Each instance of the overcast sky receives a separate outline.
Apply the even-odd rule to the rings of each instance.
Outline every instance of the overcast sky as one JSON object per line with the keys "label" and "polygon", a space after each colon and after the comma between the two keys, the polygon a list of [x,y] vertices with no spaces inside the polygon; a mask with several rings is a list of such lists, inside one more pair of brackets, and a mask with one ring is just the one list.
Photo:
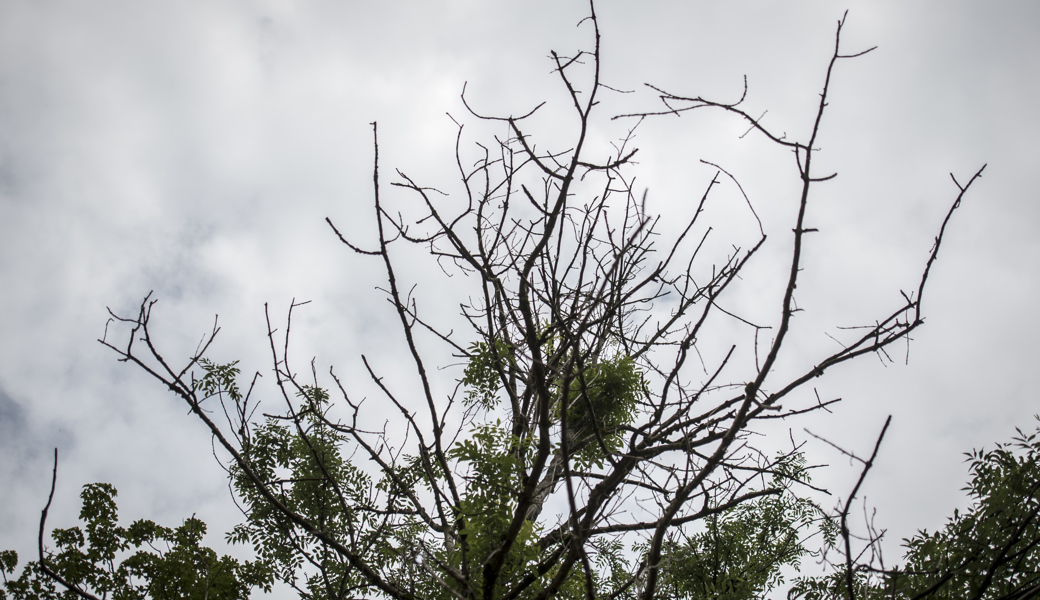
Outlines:
{"label": "overcast sky", "polygon": [[[108,312],[131,313],[150,289],[155,291],[157,331],[171,358],[183,360],[219,314],[223,329],[214,358],[241,359],[246,371],[265,370],[264,303],[280,318],[293,297],[313,301],[300,315],[298,354],[355,374],[362,351],[390,370],[402,350],[378,285],[378,265],[348,254],[323,222],[327,215],[359,239],[371,234],[371,121],[379,121],[384,173],[400,168],[419,181],[450,190],[455,129],[445,112],[463,120],[460,91],[487,113],[523,113],[544,99],[557,107],[566,101],[545,57],[589,46],[589,31],[575,26],[588,10],[582,1],[479,2],[475,0],[352,2],[92,2],[8,0],[0,4],[0,480],[0,547],[30,552],[49,485],[52,448],[62,452],[53,527],[74,524],[81,485],[101,480],[117,485],[122,515],[174,525],[193,513],[209,523],[214,546],[235,522],[236,512],[204,431],[172,396],[98,344]],[[821,394],[846,399],[828,418],[788,424],[801,439],[804,427],[866,453],[888,413],[895,419],[864,491],[893,542],[923,527],[934,529],[963,501],[964,451],[1010,438],[1015,428],[1034,429],[1040,327],[1034,311],[1040,287],[1040,114],[1040,6],[1033,2],[696,2],[598,2],[606,84],[639,91],[616,106],[656,108],[645,81],[684,94],[735,100],[748,76],[750,113],[769,111],[764,123],[801,139],[808,130],[841,13],[850,8],[843,44],[848,51],[879,50],[839,66],[820,144],[822,171],[838,171],[837,179],[820,187],[806,267],[805,306],[817,343],[836,326],[861,324],[896,307],[900,289],[911,289],[956,189],[948,173],[965,181],[986,162],[990,165],[957,214],[932,277],[926,325],[915,333],[908,366],[869,359],[837,371],[820,385]],[[790,205],[791,158],[717,112],[651,121],[640,128],[638,177],[656,211],[678,211],[713,175],[698,159],[717,161],[737,176],[767,221]],[[844,494],[855,470],[820,444],[809,444],[814,461],[834,465],[817,479]],[[410,275],[437,308],[437,283],[417,269]],[[782,264],[786,247],[780,242],[761,265]],[[596,143],[605,143],[619,126],[606,121]],[[791,224],[772,220],[778,243]]]}

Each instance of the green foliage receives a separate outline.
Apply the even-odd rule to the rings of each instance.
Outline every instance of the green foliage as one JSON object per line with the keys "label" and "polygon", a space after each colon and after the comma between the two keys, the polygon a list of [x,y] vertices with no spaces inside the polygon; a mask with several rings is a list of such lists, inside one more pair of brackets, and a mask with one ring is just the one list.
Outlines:
{"label": "green foliage", "polygon": [[464,370],[462,382],[467,388],[466,395],[466,401],[468,405],[476,404],[487,410],[491,410],[497,405],[499,397],[498,393],[502,384],[502,373],[507,372],[502,368],[513,364],[511,348],[503,340],[495,340],[494,345],[483,342],[475,342],[469,346],[469,360]]}
{"label": "green foliage", "polygon": [[[632,557],[636,552],[627,552],[621,539],[605,537],[595,540],[593,547],[595,551],[594,563],[596,567],[593,572],[596,588],[602,591],[600,597],[623,598],[634,598],[633,591],[629,584],[632,574],[638,567],[632,564]],[[583,596],[576,593],[577,597]]]}
{"label": "green foliage", "polygon": [[[946,600],[977,598],[982,600],[1003,598],[1040,584],[1040,426],[1035,433],[1027,435],[1020,430],[1010,443],[999,444],[991,451],[976,450],[967,454],[971,480],[965,489],[972,503],[966,512],[956,511],[941,530],[930,533],[923,530],[903,542],[906,549],[903,567],[890,572],[876,582],[869,580],[864,569],[855,571],[857,598],[902,598],[925,597]],[[795,587],[796,597],[811,600],[843,599],[847,597],[844,573],[835,573],[827,577],[800,579]]]}
{"label": "green foliage", "polygon": [[[273,579],[270,570],[261,562],[240,562],[229,556],[218,556],[214,550],[200,545],[207,525],[193,516],[176,528],[162,527],[149,520],[138,520],[125,528],[118,525],[118,510],[115,502],[116,490],[111,484],[96,483],[85,485],[81,495],[83,502],[80,517],[86,528],[55,529],[51,534],[57,550],[46,554],[47,565],[66,581],[100,597],[110,597],[115,600],[155,599],[238,600],[248,598],[251,589],[258,588],[270,591]],[[17,600],[71,598],[77,597],[73,591],[60,589],[36,561],[28,562],[18,580],[7,579],[7,574],[13,574],[18,560],[15,551],[4,551],[0,555],[6,591],[0,591],[0,598]]]}
{"label": "green foliage", "polygon": [[[481,565],[503,541],[514,512],[530,454],[530,438],[518,439],[499,419],[492,423],[473,426],[469,437],[457,443],[447,455],[465,469],[466,486],[461,502],[460,516],[464,526],[461,532],[466,538],[465,549],[457,548],[445,553],[447,563],[457,568],[464,560]],[[602,466],[604,451],[615,452],[622,446],[621,428],[633,420],[643,374],[630,357],[619,355],[599,362],[571,375],[568,387],[564,389],[562,376],[558,376],[551,390],[554,396],[554,419],[561,419],[563,397],[566,390],[568,406],[567,413],[571,458],[576,467]],[[472,343],[462,380],[466,390],[466,403],[491,411],[498,405],[504,375],[508,376],[515,365],[511,346],[497,339],[493,347],[485,342]],[[511,545],[500,581],[500,588],[505,591],[543,557],[545,550],[538,545],[539,528],[532,522],[525,522]],[[620,546],[606,539],[599,541],[593,554],[596,564],[607,568],[603,573],[594,569],[590,575],[599,586],[617,587],[631,575],[630,567]],[[584,571],[576,568],[558,593],[558,597],[585,597]],[[547,356],[553,355],[558,341],[549,337],[543,350]],[[535,582],[524,595],[536,595],[544,586]],[[542,578],[545,583],[557,573],[551,568]],[[474,581],[480,581],[478,569]]]}
{"label": "green foliage", "polygon": [[[771,486],[781,492],[744,503],[705,519],[706,529],[681,543],[668,543],[663,558],[661,598],[749,600],[783,583],[781,569],[785,566],[797,567],[806,552],[802,535],[820,519],[819,510],[810,502],[796,497],[789,488],[796,481],[809,482],[801,455],[777,462]],[[524,443],[511,435],[501,421],[474,427],[470,437],[458,443],[449,454],[466,467],[467,488],[462,503],[470,560],[481,562],[500,542],[511,518],[523,472]],[[619,357],[588,369],[584,384],[576,380],[572,385],[573,395],[579,398],[567,413],[575,429],[589,438],[593,420],[586,407],[590,404],[602,437],[611,443],[620,438],[616,430],[631,419],[642,375],[629,357]],[[642,552],[625,552],[619,539],[601,538],[594,543],[590,555],[594,566],[590,575],[600,595],[630,598],[635,590],[623,588],[636,566],[631,561]],[[510,551],[501,587],[504,591],[545,554],[537,543],[538,530],[533,523],[526,523]],[[555,597],[564,598],[585,598],[584,571],[579,565]],[[459,567],[461,552],[446,553],[449,565]],[[536,595],[544,586],[535,584],[524,595]],[[585,446],[599,450],[598,443]],[[546,580],[555,574],[554,569],[545,576]]]}
{"label": "green foliage", "polygon": [[[619,355],[602,359],[580,371],[557,374],[552,390],[556,398],[555,418],[560,419],[564,392],[567,391],[568,423],[575,446],[571,450],[578,465],[584,467],[603,461],[603,450],[616,453],[621,443],[620,429],[632,421],[642,384],[642,373],[631,357]],[[502,340],[495,340],[493,345],[486,342],[474,342],[469,348],[469,357],[461,381],[466,389],[466,405],[477,405],[490,412],[498,405],[503,384],[503,375],[508,376],[516,366],[512,348]],[[553,355],[559,340],[549,337],[543,349],[546,355]],[[565,391],[564,380],[570,380]]]}
{"label": "green foliage", "polygon": [[[349,546],[364,544],[374,547],[379,545],[375,533],[363,526],[367,516],[361,513],[369,503],[367,497],[371,479],[339,454],[345,438],[323,419],[328,402],[328,393],[319,387],[303,386],[297,395],[302,401],[300,428],[287,421],[270,418],[252,431],[243,448],[243,456],[253,470],[272,488],[279,491],[279,500],[292,511],[316,524],[322,531],[334,532],[339,542]],[[261,561],[271,566],[277,579],[295,588],[305,597],[314,599],[353,597],[358,589],[368,586],[347,561],[305,531],[267,501],[236,463],[229,469],[233,487],[245,506],[246,521],[234,527],[226,537],[231,543],[252,543]],[[204,363],[203,389],[209,394],[225,393],[237,401],[241,398],[234,380],[238,372],[233,363],[226,365]]]}
{"label": "green foliage", "polygon": [[[473,426],[468,436],[449,447],[446,455],[461,480],[457,538],[433,536],[418,518],[401,518],[389,526],[378,517],[404,495],[429,493],[430,480],[418,457],[408,458],[392,468],[395,475],[375,482],[343,456],[348,437],[325,417],[330,397],[316,385],[300,387],[298,421],[269,418],[244,438],[243,456],[285,506],[356,551],[398,585],[422,597],[447,598],[480,589],[482,566],[503,547],[532,450],[529,439],[515,436],[501,420]],[[372,595],[375,590],[345,559],[298,526],[264,498],[237,465],[230,476],[248,517],[227,535],[231,542],[253,544],[258,560],[242,563],[200,545],[207,526],[194,517],[171,529],[143,519],[121,528],[112,485],[94,483],[83,488],[82,528],[54,529],[47,564],[71,583],[112,600],[154,598],[242,599],[254,588],[270,590],[275,578],[295,588],[303,598],[318,600]],[[973,502],[967,512],[956,512],[943,529],[906,540],[905,566],[880,576],[859,568],[854,574],[856,597],[866,600],[913,597],[998,599],[1040,583],[1040,431],[989,450],[969,453],[971,481],[966,489]],[[819,508],[790,491],[794,482],[808,482],[803,458],[798,455],[775,462],[770,487],[778,491],[707,516],[690,532],[666,541],[661,557],[660,598],[691,600],[751,600],[783,585],[783,568],[799,569],[809,532],[821,531],[825,544],[835,547],[839,539],[832,522],[820,519]],[[620,355],[589,367],[570,383],[567,418],[575,440],[586,440],[573,457],[575,465],[596,465],[603,452],[592,431],[614,452],[637,406],[642,374],[631,359]],[[637,590],[627,586],[646,548],[623,548],[620,537],[594,539],[588,548],[589,563],[576,565],[554,597],[584,599],[587,576],[599,595],[630,599]],[[528,520],[513,538],[493,595],[498,596],[531,575],[546,553],[540,525]],[[8,579],[18,565],[16,553],[0,551],[0,568],[6,580],[0,599],[74,598],[50,579],[36,562],[27,563],[19,579]],[[808,600],[836,600],[848,597],[844,573],[838,568],[825,576],[797,578],[790,597]],[[235,364],[206,363],[198,386],[207,396],[222,395],[241,402]],[[484,364],[467,370],[465,383],[478,391],[472,400],[491,410],[501,382],[497,367]],[[556,564],[538,574],[520,598],[535,597],[558,572]],[[449,574],[466,570],[470,590],[462,589]],[[494,359],[495,352],[477,348],[474,361]],[[372,489],[383,492],[383,505],[372,500]],[[420,545],[434,560],[421,560]]]}
{"label": "green foliage", "polygon": [[[403,495],[430,492],[429,472],[417,457],[406,459],[376,484],[341,455],[348,439],[324,417],[329,398],[322,388],[300,387],[299,423],[271,418],[254,430],[245,445],[245,456],[256,473],[280,494],[280,502],[352,548],[363,548],[370,562],[404,588],[426,597],[450,597],[446,587],[466,596],[448,572],[468,571],[470,589],[481,589],[481,566],[500,550],[512,520],[531,449],[529,438],[516,437],[501,420],[473,426],[468,436],[449,447],[446,456],[465,482],[454,517],[459,521],[455,543],[434,535],[417,519],[404,518],[383,529],[373,517]],[[1040,531],[1039,431],[987,452],[971,452],[970,510],[957,513],[939,533],[922,532],[906,542],[905,567],[878,578],[861,569],[854,572],[857,599],[908,598],[924,592],[936,598],[999,597],[1038,583]],[[793,482],[808,481],[802,456],[774,463],[771,487],[779,491],[707,516],[693,532],[667,542],[662,554],[660,598],[740,600],[757,598],[783,584],[782,569],[800,567],[808,532],[820,530],[825,544],[835,547],[839,538],[832,522],[820,519],[818,507],[790,492]],[[306,598],[345,598],[373,591],[346,561],[303,531],[263,499],[237,466],[231,470],[235,487],[247,508],[248,519],[228,535],[233,542],[251,542],[277,579],[294,586]],[[567,419],[575,441],[574,464],[594,466],[603,460],[601,439],[609,451],[617,451],[623,429],[636,410],[643,375],[630,357],[618,356],[590,365],[569,383]],[[54,558],[72,578],[98,589],[115,589],[111,573],[89,571],[84,564],[111,561],[123,547],[118,540],[168,539],[177,548],[197,548],[200,535],[191,520],[176,532],[142,524],[124,534],[113,533],[117,516],[112,498],[93,489],[84,496],[85,509],[92,517],[85,534],[78,529],[54,531],[59,547],[82,547],[88,538],[93,545],[85,557]],[[598,593],[627,598],[635,591],[622,588],[643,552],[622,549],[620,540],[604,537],[590,545],[590,576]],[[494,361],[509,361],[504,344],[493,351],[477,343],[463,377],[470,402],[492,411],[501,388],[501,369]],[[538,541],[543,532],[535,522],[525,522],[509,547],[495,593],[500,594],[531,573],[547,551]],[[796,579],[791,597],[809,600],[834,600],[848,596],[844,574],[840,569],[822,577]],[[241,398],[234,381],[236,366],[207,364],[201,387],[207,393]],[[174,569],[146,557],[124,563],[125,572],[149,581],[158,594]],[[572,571],[556,597],[585,597],[583,563]],[[200,566],[171,551],[166,555],[184,570],[186,585],[198,587]],[[522,596],[536,595],[556,573],[556,565],[542,573]],[[385,492],[387,504],[379,507],[369,498],[372,488]],[[416,562],[420,545],[436,560]],[[48,582],[37,577],[37,587],[46,598]],[[552,391],[563,398],[561,383]]]}
{"label": "green foliage", "polygon": [[683,543],[668,543],[662,555],[662,598],[737,600],[753,600],[784,582],[781,569],[786,566],[797,568],[802,557],[808,552],[803,543],[803,536],[820,517],[820,510],[809,501],[796,497],[789,489],[794,481],[809,481],[804,469],[804,458],[800,455],[780,465],[770,487],[780,490],[778,494],[763,496],[710,516],[704,521],[705,529],[687,537]]}
{"label": "green foliage", "polygon": [[633,420],[642,382],[642,373],[630,357],[620,355],[609,359],[602,360],[586,369],[571,381],[568,397],[568,425],[573,431],[578,447],[573,449],[575,461],[580,467],[602,463],[604,449],[608,452],[617,452],[622,443],[621,428]]}
{"label": "green foliage", "polygon": [[[835,570],[823,576],[807,577],[800,577],[796,579],[789,593],[789,598],[804,600],[848,600],[846,576],[843,570]],[[853,586],[857,600],[903,600],[907,596],[886,594],[884,590],[870,582],[865,572],[858,570],[853,572]]]}
{"label": "green foliage", "polygon": [[905,575],[894,575],[890,585],[911,595],[938,586],[935,598],[975,598],[982,589],[981,599],[999,598],[1040,582],[1040,444],[1040,426],[1034,434],[1026,435],[1020,430],[1012,442],[999,444],[991,451],[976,450],[967,454],[972,478],[965,490],[973,502],[964,514],[956,510],[942,530],[932,533],[922,531],[906,541]]}
{"label": "green foliage", "polygon": [[[457,443],[447,454],[463,469],[466,486],[463,491],[459,516],[464,525],[460,533],[465,536],[465,545],[444,550],[444,561],[455,569],[465,561],[472,565],[482,565],[502,543],[512,519],[530,456],[530,437],[517,438],[500,419],[490,423],[473,426],[468,437]],[[621,428],[633,420],[642,383],[642,373],[630,357],[619,355],[598,362],[565,378],[570,381],[565,389],[563,373],[558,373],[550,390],[553,395],[553,419],[561,420],[563,399],[566,391],[571,460],[575,467],[603,466],[604,451],[615,452],[622,446]],[[512,347],[497,339],[493,345],[484,342],[472,343],[462,380],[468,406],[477,405],[490,412],[498,406],[503,382],[516,367]],[[499,581],[499,591],[505,591],[530,572],[547,551],[537,543],[542,532],[535,523],[527,521],[513,539]],[[595,566],[589,574],[598,589],[618,590],[631,576],[630,554],[623,550],[618,540],[606,538],[595,541],[590,555]],[[562,598],[585,598],[585,574],[582,566],[574,569],[555,596]],[[526,590],[523,597],[537,595],[557,572],[555,567],[546,572]],[[546,356],[555,356],[558,340],[549,336],[542,350]],[[481,581],[480,569],[474,569],[472,578],[478,589]]]}
{"label": "green foliage", "polygon": [[[463,524],[460,534],[466,538],[466,546],[446,553],[447,563],[458,568],[464,560],[480,565],[501,544],[510,525],[520,491],[516,486],[523,482],[523,469],[520,457],[524,454],[524,445],[505,428],[499,420],[494,423],[475,427],[470,438],[460,442],[449,452],[449,457],[458,460],[466,469],[465,477],[467,484],[461,503],[460,518]],[[537,560],[542,553],[537,544],[538,528],[528,520],[523,525],[508,555],[506,571],[501,580],[506,588],[532,562]]]}
{"label": "green foliage", "polygon": [[204,378],[199,382],[199,386],[207,396],[218,395],[224,393],[228,394],[230,398],[237,401],[242,398],[237,386],[236,379],[240,372],[237,361],[222,365],[205,358],[200,358],[200,363],[204,371]]}

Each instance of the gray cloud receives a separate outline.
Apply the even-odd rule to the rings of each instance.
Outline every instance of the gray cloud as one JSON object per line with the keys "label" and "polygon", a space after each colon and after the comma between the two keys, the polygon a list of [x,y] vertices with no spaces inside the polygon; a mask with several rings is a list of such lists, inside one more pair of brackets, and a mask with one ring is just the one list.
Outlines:
{"label": "gray cloud", "polygon": [[0,442],[7,451],[18,446],[18,441],[24,434],[26,423],[25,411],[0,387],[0,438]]}

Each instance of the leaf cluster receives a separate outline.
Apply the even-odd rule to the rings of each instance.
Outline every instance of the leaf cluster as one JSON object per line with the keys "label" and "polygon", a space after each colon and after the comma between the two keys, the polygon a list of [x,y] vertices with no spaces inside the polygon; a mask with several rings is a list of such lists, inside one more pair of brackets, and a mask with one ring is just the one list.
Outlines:
{"label": "leaf cluster", "polygon": [[[328,426],[323,418],[328,402],[328,392],[316,386],[303,386],[298,395],[302,402],[297,422],[270,417],[251,431],[243,455],[253,472],[266,485],[276,490],[283,506],[348,544],[364,546],[370,551],[382,545],[379,532],[364,527],[368,518],[370,477],[340,455],[345,437]],[[229,542],[252,544],[262,562],[271,566],[275,577],[309,599],[344,598],[367,586],[347,561],[317,541],[282,511],[271,505],[239,465],[233,463],[228,470],[232,485],[242,505],[245,521],[235,526],[227,536]],[[204,363],[204,385],[211,385],[214,392],[237,394],[234,366]]]}
{"label": "leaf cluster", "polygon": [[[1040,440],[1039,426],[1035,432],[1028,435],[1019,430],[1011,442],[1000,443],[990,450],[977,449],[966,454],[971,479],[965,488],[971,503],[966,511],[955,510],[944,526],[935,532],[921,531],[904,541],[905,552],[902,567],[886,570],[860,564],[854,573],[856,597],[867,599],[908,599],[915,598],[996,600],[1017,598],[1021,600],[1040,595]],[[808,600],[835,600],[847,598],[845,573],[837,571],[825,577],[800,578],[792,591],[792,597]]]}
{"label": "leaf cluster", "polygon": [[[137,520],[127,527],[119,526],[115,487],[104,482],[85,485],[81,494],[83,502],[80,517],[85,526],[53,530],[51,536],[56,548],[45,553],[46,565],[66,581],[93,595],[118,600],[137,600],[147,598],[158,600],[188,599],[197,600],[245,600],[253,589],[271,590],[273,580],[271,571],[262,560],[241,562],[230,556],[220,556],[213,550],[200,544],[207,529],[205,523],[193,516],[175,528],[163,527],[149,520]],[[14,551],[4,551],[0,556],[5,590],[0,590],[0,599],[25,600],[35,599],[50,600],[78,598],[72,590],[60,590],[38,561],[30,561],[17,579],[8,579],[6,575],[14,573],[19,558]]]}
{"label": "leaf cluster", "polygon": [[808,482],[804,457],[800,455],[791,460],[786,460],[769,486],[779,493],[763,496],[707,517],[700,531],[686,537],[685,541],[669,541],[662,555],[663,571],[661,598],[689,599],[748,600],[759,597],[784,583],[783,567],[799,568],[801,559],[809,553],[804,540],[820,521],[821,513],[815,504],[792,493],[790,488],[794,482]]}

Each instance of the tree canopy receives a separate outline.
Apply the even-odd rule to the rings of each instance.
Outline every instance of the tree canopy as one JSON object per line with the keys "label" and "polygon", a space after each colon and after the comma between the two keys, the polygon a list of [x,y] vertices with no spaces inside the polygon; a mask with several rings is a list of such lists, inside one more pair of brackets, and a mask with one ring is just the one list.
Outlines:
{"label": "tree canopy", "polygon": [[[207,526],[193,516],[174,529],[141,519],[126,527],[119,526],[113,486],[89,483],[82,491],[84,528],[53,529],[54,551],[46,551],[46,563],[62,581],[98,598],[246,598],[253,589],[269,592],[275,579],[296,588],[302,598],[344,598],[366,587],[344,562],[310,543],[307,534],[253,497],[247,520],[227,535],[231,542],[252,544],[258,559],[242,563],[200,545]],[[1029,434],[1019,430],[1011,441],[967,453],[970,479],[965,488],[971,503],[965,513],[955,509],[944,528],[932,533],[923,530],[903,541],[904,555],[899,566],[887,569],[873,561],[854,565],[854,597],[870,600],[925,598],[943,599],[1026,600],[1040,596],[1040,429]],[[706,517],[702,530],[670,543],[664,552],[660,598],[743,600],[762,598],[783,585],[783,571],[801,571],[803,558],[822,556],[806,543],[809,532],[822,532],[825,547],[840,553],[836,523],[821,517],[820,507],[785,490],[782,494],[763,496]],[[279,431],[259,442],[298,485],[288,494],[295,509],[327,524],[336,514],[336,493],[312,475],[316,463],[303,448],[305,437],[273,424]],[[19,559],[14,551],[2,551],[0,565],[5,582],[0,598],[29,599],[77,598],[77,592],[65,589],[35,561],[28,562],[17,579],[8,578],[15,570]],[[847,573],[836,563],[828,575],[795,577],[787,598],[810,600],[848,600]],[[597,555],[596,572],[600,585],[623,583],[629,563],[616,544]],[[805,465],[801,459],[790,465],[791,476],[773,481],[777,488],[789,487]],[[236,484],[250,486],[240,473],[232,474]],[[323,426],[316,420],[311,437]]]}
{"label": "tree canopy", "polygon": [[0,552],[0,569],[4,577],[6,590],[0,590],[0,599],[23,600],[51,600],[90,597],[130,600],[149,598],[155,600],[189,599],[194,600],[245,600],[253,589],[271,590],[273,580],[271,570],[259,561],[242,562],[230,556],[219,556],[213,549],[200,545],[208,526],[193,516],[174,528],[159,525],[150,520],[140,519],[125,527],[118,524],[118,512],[115,500],[118,491],[110,484],[95,483],[83,486],[80,518],[85,526],[53,529],[51,536],[55,550],[44,551],[42,522],[40,542],[41,560],[28,562],[17,579],[8,579],[18,564],[18,554],[9,550]]}

